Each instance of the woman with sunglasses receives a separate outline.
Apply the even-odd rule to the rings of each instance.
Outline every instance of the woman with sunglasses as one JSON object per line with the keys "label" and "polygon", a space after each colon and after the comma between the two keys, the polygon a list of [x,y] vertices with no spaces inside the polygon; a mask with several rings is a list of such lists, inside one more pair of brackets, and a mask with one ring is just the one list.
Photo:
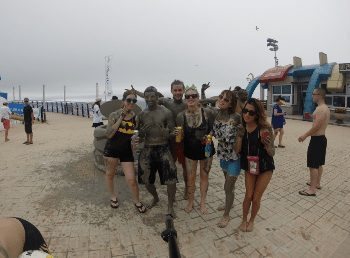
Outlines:
{"label": "woman with sunglasses", "polygon": [[242,131],[241,116],[235,112],[237,103],[237,98],[235,92],[228,90],[224,90],[219,96],[217,104],[219,110],[213,125],[213,136],[218,140],[217,151],[217,155],[220,160],[220,167],[222,168],[225,178],[224,188],[225,192],[225,205],[217,209],[224,212],[223,216],[217,225],[219,227],[223,228],[227,226],[230,220],[229,214],[234,201],[234,196],[235,184],[240,172],[240,160],[236,143],[238,134]]}
{"label": "woman with sunglasses", "polygon": [[[271,126],[267,121],[266,113],[261,102],[251,97],[246,103],[242,110],[244,133],[242,138],[237,142],[241,142],[241,167],[245,172],[245,183],[246,191],[243,203],[243,215],[242,222],[240,226],[240,230],[246,232],[252,232],[254,225],[254,221],[259,210],[262,196],[268,185],[272,176],[273,170],[275,169],[273,155],[274,157],[275,151],[273,141],[274,140],[273,133]],[[251,206],[252,206],[250,219],[247,221],[248,214]]]}
{"label": "woman with sunglasses", "polygon": [[[187,180],[188,202],[185,211],[189,213],[193,210],[194,202],[195,184],[198,161],[200,165],[200,191],[201,195],[200,208],[202,214],[206,214],[208,211],[206,207],[206,198],[208,187],[208,178],[211,167],[213,156],[215,152],[213,143],[211,141],[210,146],[211,150],[207,158],[205,154],[206,136],[211,133],[214,117],[211,110],[201,107],[199,101],[199,95],[197,89],[193,86],[185,90],[185,99],[187,106],[186,110],[178,114],[176,122],[177,122],[177,126],[181,126],[183,129],[184,153],[187,171]],[[175,131],[176,136],[180,133],[177,129]]]}
{"label": "woman with sunglasses", "polygon": [[114,180],[115,172],[119,163],[121,164],[125,177],[127,183],[131,191],[134,204],[140,213],[144,213],[147,209],[139,199],[139,192],[138,185],[136,181],[134,165],[134,159],[131,144],[131,138],[134,132],[135,124],[136,126],[135,114],[133,110],[137,101],[136,95],[129,91],[125,91],[123,95],[123,107],[120,109],[110,114],[107,127],[106,134],[108,139],[104,150],[104,154],[106,166],[106,182],[108,190],[110,194],[110,206],[115,209],[119,207],[119,203],[117,198],[117,194],[114,185]]}

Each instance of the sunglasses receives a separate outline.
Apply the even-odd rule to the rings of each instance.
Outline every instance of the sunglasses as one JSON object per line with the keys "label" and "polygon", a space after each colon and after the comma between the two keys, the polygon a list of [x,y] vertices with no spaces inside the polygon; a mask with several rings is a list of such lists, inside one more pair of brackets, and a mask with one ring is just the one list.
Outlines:
{"label": "sunglasses", "polygon": [[230,101],[230,100],[226,98],[225,99],[223,95],[219,95],[219,99],[222,100],[223,100],[227,103],[231,102]]}
{"label": "sunglasses", "polygon": [[251,116],[255,116],[257,114],[256,111],[246,109],[245,107],[243,110],[242,108],[242,112],[243,114],[247,114],[247,113]]}
{"label": "sunglasses", "polygon": [[199,97],[198,94],[188,94],[190,95],[185,95],[185,99],[191,99],[189,98],[195,99]]}
{"label": "sunglasses", "polygon": [[134,103],[134,105],[137,101],[137,99],[133,98],[127,98],[126,101],[128,103]]}

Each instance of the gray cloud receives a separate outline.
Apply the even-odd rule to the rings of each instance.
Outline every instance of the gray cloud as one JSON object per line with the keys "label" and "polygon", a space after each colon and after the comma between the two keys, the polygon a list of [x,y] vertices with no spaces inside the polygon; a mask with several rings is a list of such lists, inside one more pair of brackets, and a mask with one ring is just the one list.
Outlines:
{"label": "gray cloud", "polygon": [[[95,82],[104,87],[104,56],[112,54],[111,73],[111,81],[115,94],[121,95],[122,90],[132,84],[141,89],[148,85],[156,85],[164,94],[169,94],[169,85],[173,79],[181,79],[187,84],[200,84],[211,81],[213,85],[208,94],[217,94],[221,89],[236,85],[247,86],[246,75],[251,72],[256,76],[274,65],[273,54],[266,48],[266,37],[273,37],[279,40],[280,48],[278,55],[281,65],[291,63],[294,55],[302,57],[304,64],[318,63],[318,51],[327,52],[329,61],[349,62],[350,54],[350,36],[348,14],[350,2],[343,0],[330,1],[326,0],[295,1],[259,0],[244,1],[204,0],[148,0],[100,1],[84,0],[43,1],[45,0],[23,1],[14,0],[1,3],[0,29],[1,33],[0,56],[0,90],[12,93],[12,86],[22,85],[22,94],[34,97],[41,96],[41,84],[46,84],[48,95],[62,95],[63,85],[67,85],[67,92],[71,95],[95,95]],[[261,30],[255,30],[256,24]]]}

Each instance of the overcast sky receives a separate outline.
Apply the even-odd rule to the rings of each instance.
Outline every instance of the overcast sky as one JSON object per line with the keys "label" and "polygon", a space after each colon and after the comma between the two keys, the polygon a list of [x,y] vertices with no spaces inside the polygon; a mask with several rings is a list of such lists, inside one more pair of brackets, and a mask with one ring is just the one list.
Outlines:
{"label": "overcast sky", "polygon": [[[240,85],[246,87],[248,73],[259,75],[274,65],[273,53],[266,46],[266,37],[272,37],[279,41],[278,57],[281,66],[292,63],[293,56],[300,56],[305,64],[318,63],[318,51],[327,53],[329,62],[350,62],[350,0],[264,0],[235,1],[231,0],[73,0],[51,1],[47,0],[0,0],[1,5],[0,26],[0,91],[7,91],[12,100],[12,87],[22,85],[22,96],[36,97],[41,96],[42,85],[46,84],[47,96],[63,96],[63,85],[67,85],[67,96],[94,95],[96,81],[104,88],[104,56],[112,55],[110,78],[114,93],[120,96],[123,89],[132,84],[139,90],[153,84],[166,95],[170,93],[169,87],[172,80],[181,79],[187,84],[200,84],[210,81],[212,85],[208,95],[217,94],[221,90],[230,86]],[[260,28],[257,32],[255,26]]]}

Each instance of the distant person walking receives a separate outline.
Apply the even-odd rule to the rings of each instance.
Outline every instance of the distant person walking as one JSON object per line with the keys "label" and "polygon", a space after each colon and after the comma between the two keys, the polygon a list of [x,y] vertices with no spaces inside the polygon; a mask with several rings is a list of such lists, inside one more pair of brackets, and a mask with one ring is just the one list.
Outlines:
{"label": "distant person walking", "polygon": [[10,127],[10,118],[11,112],[8,106],[8,103],[6,102],[4,102],[2,107],[0,109],[0,115],[1,121],[5,130],[5,142],[7,142],[9,141],[8,134]]}
{"label": "distant person walking", "polygon": [[27,140],[22,144],[30,145],[28,144],[33,144],[33,137],[32,124],[33,124],[35,119],[34,116],[32,107],[29,104],[29,100],[28,98],[24,98],[24,105],[25,105],[23,109],[24,119],[25,131],[27,138]]}
{"label": "distant person walking", "polygon": [[93,111],[93,122],[92,127],[97,127],[103,125],[102,119],[102,115],[100,110],[100,106],[102,99],[100,98],[96,98],[96,102],[94,103],[92,107]]}
{"label": "distant person walking", "polygon": [[309,185],[309,189],[300,191],[299,192],[300,195],[309,196],[316,196],[316,189],[321,189],[321,178],[323,171],[323,166],[325,162],[327,143],[327,139],[325,133],[327,127],[330,119],[330,112],[328,107],[325,103],[325,97],[326,93],[324,89],[320,88],[316,88],[312,94],[313,102],[317,104],[317,107],[313,114],[313,124],[311,129],[297,139],[299,142],[303,142],[307,137],[311,136],[311,139],[309,143],[307,154],[307,165],[310,171],[310,182],[306,183]]}
{"label": "distant person walking", "polygon": [[284,118],[285,113],[280,106],[285,105],[285,100],[283,97],[279,96],[278,96],[276,100],[276,104],[273,106],[272,119],[271,123],[273,127],[274,131],[274,136],[276,140],[278,133],[279,135],[279,140],[278,147],[281,148],[285,148],[285,147],[282,143],[284,133],[284,129],[283,128],[285,124],[285,116]]}

